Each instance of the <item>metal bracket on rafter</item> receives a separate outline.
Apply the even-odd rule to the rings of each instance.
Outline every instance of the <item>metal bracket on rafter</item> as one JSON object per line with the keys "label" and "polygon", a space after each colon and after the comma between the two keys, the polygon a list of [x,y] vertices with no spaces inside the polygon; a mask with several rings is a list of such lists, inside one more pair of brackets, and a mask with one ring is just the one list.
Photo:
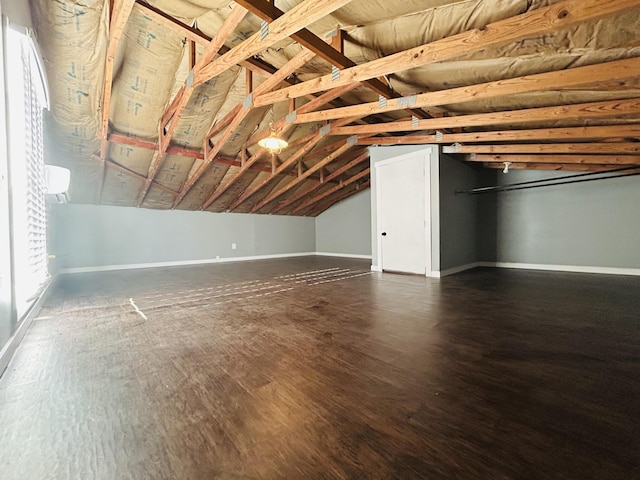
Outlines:
{"label": "metal bracket on rafter", "polygon": [[243,108],[247,109],[251,107],[253,104],[253,92],[250,92],[243,100]]}
{"label": "metal bracket on rafter", "polygon": [[266,39],[269,33],[269,23],[265,21],[261,21],[260,30],[260,37],[261,41]]}
{"label": "metal bracket on rafter", "polygon": [[412,115],[412,120],[411,118],[412,126],[413,128],[417,128],[419,125],[419,121],[418,117]]}
{"label": "metal bracket on rafter", "polygon": [[332,65],[332,74],[331,72],[332,81],[336,81],[339,80],[340,76],[340,70],[334,65]]}
{"label": "metal bracket on rafter", "polygon": [[348,136],[346,144],[350,147],[355,145],[357,143],[358,139],[358,135],[353,135],[349,137]]}
{"label": "metal bracket on rafter", "polygon": [[380,109],[383,109],[387,107],[387,100],[385,96],[379,95],[379,97],[378,104]]}
{"label": "metal bracket on rafter", "polygon": [[416,95],[410,95],[412,96],[401,97],[397,99],[397,105],[398,107],[409,108],[415,105],[416,103]]}
{"label": "metal bracket on rafter", "polygon": [[450,154],[455,153],[459,153],[460,152],[462,148],[461,144],[457,142],[449,146],[443,146],[443,153],[448,153]]}
{"label": "metal bracket on rafter", "polygon": [[194,82],[194,70],[192,69],[187,76],[185,84],[186,84],[186,89],[190,89]]}
{"label": "metal bracket on rafter", "polygon": [[321,127],[319,131],[320,137],[324,137],[324,136],[328,135],[331,129],[331,125],[330,124],[324,125],[326,126]]}
{"label": "metal bracket on rafter", "polygon": [[296,111],[292,111],[292,112],[286,115],[285,119],[285,123],[287,126],[293,123],[297,118],[297,113]]}

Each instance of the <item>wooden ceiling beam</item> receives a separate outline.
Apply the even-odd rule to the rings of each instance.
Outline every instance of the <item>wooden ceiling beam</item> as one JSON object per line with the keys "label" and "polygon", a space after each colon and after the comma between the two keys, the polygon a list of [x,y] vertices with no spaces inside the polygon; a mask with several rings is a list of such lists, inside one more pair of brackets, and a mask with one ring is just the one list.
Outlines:
{"label": "wooden ceiling beam", "polygon": [[[157,22],[167,27],[190,41],[206,47],[213,39],[198,29],[178,20],[159,9],[141,0],[137,0],[135,5],[137,9]],[[240,65],[254,72],[269,75],[275,73],[277,69],[264,61],[253,57],[251,57],[239,63]],[[217,52],[222,55],[226,53],[231,49],[223,44]]]}
{"label": "wooden ceiling beam", "polygon": [[140,191],[138,196],[137,207],[141,206],[153,180],[161,165],[176,129],[180,118],[188,103],[196,87],[194,80],[199,71],[211,62],[228,37],[247,14],[247,10],[239,6],[235,6],[225,20],[223,24],[197,61],[186,80],[167,109],[162,117],[159,128],[159,146],[150,163],[147,176],[147,180]]}
{"label": "wooden ceiling beam", "polygon": [[[242,61],[257,54],[301,29],[306,25],[318,20],[350,2],[352,0],[325,0],[321,2],[314,0],[305,0],[268,25],[268,33],[265,38],[262,38],[261,32],[257,32],[246,40],[219,57],[198,72],[193,82],[198,85],[222,73]],[[331,46],[325,44],[329,49],[334,50]]]}
{"label": "wooden ceiling beam", "polygon": [[[573,172],[608,172],[614,169],[611,165],[579,164],[545,163],[514,163],[509,166],[509,170],[518,170],[516,169],[526,170],[564,171]],[[482,166],[491,169],[504,169],[504,165],[500,163],[487,163]],[[640,171],[640,168],[636,169],[626,170],[623,172],[617,172],[620,174],[634,173]]]}
{"label": "wooden ceiling beam", "polygon": [[[185,183],[181,189],[179,194],[174,200],[172,208],[175,208],[185,196],[210,165],[239,125],[253,109],[250,101],[245,105],[240,103],[238,112],[215,143],[213,147],[210,147],[210,139],[214,136],[210,133],[206,135],[204,145],[204,161],[189,179]],[[249,95],[249,99],[253,98],[253,95],[271,90],[281,83],[284,79],[293,73],[316,55],[312,52],[304,49],[281,68],[273,75],[260,85]],[[214,125],[212,131],[216,130]]]}
{"label": "wooden ceiling beam", "polygon": [[549,144],[542,143],[524,144],[480,145],[457,145],[443,147],[443,153],[464,154],[519,154],[523,153],[556,154],[617,154],[621,155],[628,154],[640,154],[640,142],[611,142],[599,143],[592,142],[588,143],[571,143]]}
{"label": "wooden ceiling beam", "polygon": [[[109,141],[114,143],[152,150],[157,150],[157,144],[151,141],[143,140],[118,134],[109,134]],[[199,160],[203,160],[203,153],[200,151],[173,146],[168,148],[167,155],[176,155]],[[223,156],[217,156],[215,162],[240,167],[243,163],[234,158]],[[248,169],[266,172],[271,172],[270,168],[258,165],[250,165]],[[294,172],[287,172],[287,175],[296,176]],[[146,177],[142,176],[146,181]],[[176,195],[179,193],[175,191]]]}
{"label": "wooden ceiling beam", "polygon": [[426,119],[415,121],[409,120],[360,126],[349,126],[332,129],[331,135],[373,135],[379,133],[426,130],[438,130],[446,128],[507,125],[560,120],[565,121],[570,120],[599,119],[618,117],[640,113],[640,98],[618,100],[526,109],[477,114],[463,115],[433,119]]}
{"label": "wooden ceiling beam", "polygon": [[534,163],[541,164],[545,163],[558,164],[583,164],[606,165],[640,165],[640,155],[571,155],[567,154],[563,155],[529,154],[470,154],[465,159],[470,162],[491,163],[497,163],[501,164],[508,162],[513,164],[522,163]]}
{"label": "wooden ceiling beam", "polygon": [[286,200],[278,204],[272,213],[276,214],[298,201],[321,186],[333,180],[352,168],[353,168],[369,158],[369,154],[368,149],[366,149],[355,158],[333,172],[324,179],[324,182],[318,182],[302,192],[298,192]]}
{"label": "wooden ceiling beam", "polygon": [[276,168],[272,175],[263,180],[256,185],[247,189],[240,196],[229,208],[230,212],[233,210],[269,183],[276,177],[284,171],[296,164],[296,162],[304,157],[308,153],[336,126],[353,121],[353,119],[347,119],[334,122],[328,125],[328,129],[323,128],[313,133],[312,138],[303,146]]}
{"label": "wooden ceiling beam", "polygon": [[[125,135],[112,133],[108,135],[108,141],[112,143],[153,150],[157,150],[159,145],[155,142],[141,139]],[[199,150],[183,148],[182,147],[170,146],[165,153],[169,154],[176,155],[197,159],[203,159],[203,153]]]}
{"label": "wooden ceiling beam", "polygon": [[484,132],[457,133],[451,134],[437,132],[436,134],[422,135],[412,135],[389,137],[370,137],[358,139],[358,145],[398,145],[437,144],[475,142],[545,141],[549,140],[556,141],[619,139],[640,139],[640,124],[635,125],[622,125],[575,127],[550,128],[494,131]]}
{"label": "wooden ceiling beam", "polygon": [[[295,110],[295,112],[305,112],[319,107],[329,102],[350,89],[345,87],[342,91],[336,89],[332,92],[317,97],[311,101]],[[243,175],[247,169],[242,169],[235,174],[227,183],[218,186],[207,199],[203,204],[202,209],[206,209]],[[278,136],[284,134],[291,125],[287,125],[286,119],[282,119],[274,124]],[[251,165],[260,159],[266,152],[264,149],[261,149],[247,161],[246,165]],[[260,138],[264,138],[265,132],[259,132],[260,136],[254,135],[248,139],[246,146],[254,145]],[[307,136],[307,142],[316,136],[315,132]],[[290,148],[295,145],[289,145]]]}
{"label": "wooden ceiling beam", "polygon": [[109,122],[111,98],[113,78],[113,71],[115,56],[122,36],[135,2],[135,0],[114,0],[110,13],[109,36],[105,66],[101,107],[101,127],[99,161],[103,167],[101,175],[100,185],[98,191],[98,203],[100,203],[106,171],[105,166],[108,144],[107,137],[109,133]]}
{"label": "wooden ceiling beam", "polygon": [[365,177],[369,175],[370,171],[369,166],[360,172],[346,180],[322,193],[319,194],[307,200],[303,203],[295,208],[289,213],[293,215],[305,209],[322,200],[330,195],[355,182],[360,179]]}
{"label": "wooden ceiling beam", "polygon": [[[314,52],[320,57],[332,65],[340,69],[350,68],[356,66],[356,63],[344,55],[341,47],[343,42],[341,29],[337,29],[336,40],[333,46],[329,45],[306,28],[303,28],[289,36],[294,40],[301,45]],[[285,14],[272,3],[267,0],[237,0],[238,3],[246,8],[261,19],[268,22],[273,22]],[[370,78],[363,82],[370,89],[388,99],[397,98],[402,96],[396,92],[382,80],[378,78]],[[430,118],[430,115],[418,109],[408,109],[408,111],[419,118]],[[256,106],[269,104],[275,102],[268,102],[263,104],[256,104]]]}
{"label": "wooden ceiling beam", "polygon": [[251,211],[251,213],[255,213],[263,207],[276,199],[294,187],[298,185],[308,178],[314,173],[319,171],[340,156],[352,148],[355,144],[355,139],[348,138],[339,142],[340,146],[339,148],[295,178],[274,192],[271,193],[255,205]]}
{"label": "wooden ceiling beam", "polygon": [[[203,210],[207,209],[211,204],[221,196],[247,172],[256,162],[267,154],[267,150],[260,148],[251,157],[247,159],[238,171],[225,183],[217,185],[212,193],[203,204],[201,208]],[[315,137],[318,133],[314,132],[299,139],[295,142],[290,143],[287,148],[292,148],[297,146],[301,143],[307,143]]]}
{"label": "wooden ceiling beam", "polygon": [[553,5],[528,12],[481,27],[412,48],[363,64],[342,70],[339,78],[335,79],[330,74],[320,77],[264,95],[256,102],[272,103],[321,91],[356,82],[361,82],[433,63],[447,60],[481,50],[511,43],[524,39],[539,36],[563,29],[575,24],[597,19],[637,8],[637,0],[564,0]]}
{"label": "wooden ceiling beam", "polygon": [[[315,98],[309,102],[301,106],[294,110],[296,116],[309,112],[318,108],[347,93],[357,87],[360,84],[353,84],[331,90]],[[247,146],[255,145],[260,139],[265,137],[269,132],[267,128],[253,134],[247,141]],[[274,122],[274,127],[279,134],[283,133],[288,125],[286,117]]]}
{"label": "wooden ceiling beam", "polygon": [[326,202],[321,202],[316,208],[308,210],[304,213],[305,216],[309,216],[314,217],[318,215],[332,206],[347,198],[360,192],[364,190],[370,186],[370,179],[362,183],[358,184],[356,183],[354,187],[336,195],[329,197]]}
{"label": "wooden ceiling beam", "polygon": [[[636,57],[607,63],[518,77],[462,87],[420,94],[415,96],[415,106],[420,107],[438,106],[526,93],[559,89],[617,81],[640,76],[640,61]],[[381,106],[379,102],[373,102],[298,115],[294,123],[302,123],[322,121],[353,116],[365,116],[403,110],[402,101],[392,100]]]}
{"label": "wooden ceiling beam", "polygon": [[[146,181],[146,177],[130,169],[111,160],[107,158],[104,163],[106,167],[118,171],[144,183]],[[154,181],[153,184],[160,189],[172,195],[173,196],[177,195],[177,192],[163,185],[156,181]],[[98,163],[102,160],[96,155],[93,155],[90,157]]]}

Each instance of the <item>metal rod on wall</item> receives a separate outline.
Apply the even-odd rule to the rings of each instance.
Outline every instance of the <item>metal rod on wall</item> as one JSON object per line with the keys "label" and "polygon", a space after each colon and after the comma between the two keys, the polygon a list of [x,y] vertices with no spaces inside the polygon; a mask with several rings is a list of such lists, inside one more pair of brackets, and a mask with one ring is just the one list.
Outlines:
{"label": "metal rod on wall", "polygon": [[[472,194],[492,193],[502,191],[520,190],[525,189],[584,182],[591,181],[633,176],[640,174],[640,172],[627,174],[615,175],[608,175],[608,174],[640,169],[640,166],[635,165],[616,169],[598,172],[591,172],[573,175],[569,175],[561,177],[555,177],[503,185],[484,187],[480,187],[468,190],[455,191],[456,194],[463,193],[474,195]],[[597,176],[596,178],[581,178],[584,177],[593,177]],[[571,180],[579,178],[581,180]]]}

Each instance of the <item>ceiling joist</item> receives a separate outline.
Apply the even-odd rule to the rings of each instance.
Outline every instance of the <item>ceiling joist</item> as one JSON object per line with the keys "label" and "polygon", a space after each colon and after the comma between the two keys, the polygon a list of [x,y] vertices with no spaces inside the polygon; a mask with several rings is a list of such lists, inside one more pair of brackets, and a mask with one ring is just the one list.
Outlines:
{"label": "ceiling joist", "polygon": [[[340,69],[344,69],[356,66],[356,63],[344,55],[342,47],[343,39],[340,28],[335,33],[335,40],[333,48],[306,28],[303,28],[289,36],[294,40],[304,47],[312,51],[332,65]],[[285,14],[272,3],[266,0],[237,0],[237,2],[259,17],[271,23]],[[379,78],[370,78],[363,82],[367,86],[373,91],[388,99],[397,98],[401,96]],[[408,109],[408,111],[419,118],[428,118],[431,116],[418,109]]]}
{"label": "ceiling joist", "polygon": [[[636,57],[623,60],[538,74],[438,91],[416,95],[413,99],[417,107],[432,107],[526,93],[559,89],[568,89],[575,87],[615,81],[621,81],[629,78],[640,77],[640,62]],[[294,123],[298,124],[310,122],[322,121],[353,116],[365,116],[403,110],[402,101],[389,100],[384,107],[378,102],[374,102],[298,115]]]}
{"label": "ceiling joist", "polygon": [[563,155],[531,154],[471,154],[466,157],[466,160],[471,162],[492,163],[496,162],[503,164],[507,162],[514,164],[517,163],[536,163],[541,164],[545,163],[560,164],[583,164],[606,165],[640,165],[640,155],[571,155],[567,154]]}
{"label": "ceiling joist", "polygon": [[485,27],[464,32],[343,70],[337,79],[334,75],[327,75],[270,93],[257,98],[256,105],[264,105],[321,91],[356,82],[360,82],[433,63],[451,59],[477,51],[510,43],[520,40],[541,35],[582,22],[588,21],[623,12],[637,7],[637,0],[565,0],[556,4],[493,23]]}
{"label": "ceiling joist", "polygon": [[292,210],[290,214],[295,214],[316,203],[322,200],[332,194],[353,183],[362,178],[366,177],[370,172],[370,168],[368,167],[362,171],[346,180],[322,193],[315,196],[307,200],[297,207]]}
{"label": "ceiling joist", "polygon": [[536,154],[599,154],[640,155],[640,142],[621,142],[595,143],[571,143],[549,144],[545,143],[529,144],[482,145],[463,145],[459,144],[443,147],[443,153],[476,154],[518,154],[523,153]]}
{"label": "ceiling joist", "polygon": [[[129,17],[133,8],[135,0],[114,0],[112,6],[109,29],[109,39],[105,64],[105,68],[102,93],[101,110],[101,130],[99,160],[100,164],[104,166],[106,160],[108,144],[107,137],[109,133],[109,120],[115,55]],[[104,183],[104,179],[106,172],[103,167],[98,194],[100,200]]]}
{"label": "ceiling joist", "polygon": [[276,214],[282,211],[314,191],[322,185],[327,183],[337,178],[352,168],[353,168],[369,158],[369,153],[366,149],[355,158],[333,172],[324,179],[324,182],[319,182],[313,185],[309,188],[301,192],[297,192],[285,201],[279,203],[272,212]]}
{"label": "ceiling joist", "polygon": [[634,139],[640,140],[640,124],[629,125],[543,128],[461,133],[448,134],[439,132],[427,135],[421,134],[415,135],[380,137],[364,137],[358,139],[357,145],[401,145],[434,144],[489,142],[554,141],[598,140],[619,138]]}
{"label": "ceiling joist", "polygon": [[549,107],[545,107],[490,113],[463,115],[433,119],[415,120],[357,126],[348,126],[332,129],[331,135],[372,135],[382,133],[425,130],[438,130],[446,128],[509,125],[561,120],[563,121],[572,120],[601,119],[621,117],[640,114],[640,97],[631,99],[607,101]]}

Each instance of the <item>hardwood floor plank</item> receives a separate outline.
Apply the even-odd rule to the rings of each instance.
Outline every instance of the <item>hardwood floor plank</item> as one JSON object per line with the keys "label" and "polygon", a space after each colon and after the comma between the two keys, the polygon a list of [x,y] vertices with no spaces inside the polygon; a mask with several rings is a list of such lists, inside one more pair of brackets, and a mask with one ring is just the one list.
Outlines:
{"label": "hardwood floor plank", "polygon": [[440,279],[370,272],[366,261],[337,258],[302,258],[64,276],[60,279],[0,382],[0,478],[5,479],[339,479],[517,479],[640,479],[640,414],[640,379],[639,278],[488,269],[479,269]]}

